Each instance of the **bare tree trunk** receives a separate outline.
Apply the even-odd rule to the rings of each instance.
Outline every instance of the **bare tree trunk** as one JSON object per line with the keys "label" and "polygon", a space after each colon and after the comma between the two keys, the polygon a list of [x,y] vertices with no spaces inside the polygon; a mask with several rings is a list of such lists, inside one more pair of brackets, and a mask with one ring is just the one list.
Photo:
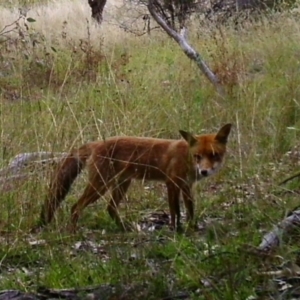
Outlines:
{"label": "bare tree trunk", "polygon": [[93,18],[100,24],[102,23],[103,17],[103,11],[107,0],[88,0],[88,2],[91,8],[92,12],[92,18]]}
{"label": "bare tree trunk", "polygon": [[148,0],[148,9],[151,15],[155,20],[164,30],[167,34],[177,42],[184,52],[191,60],[195,61],[198,66],[203,73],[206,77],[215,87],[218,93],[223,97],[225,96],[225,92],[223,87],[219,79],[208,66],[201,56],[188,42],[185,37],[186,31],[184,27],[182,29],[180,34],[166,22],[163,17],[162,18],[156,9],[156,0]]}

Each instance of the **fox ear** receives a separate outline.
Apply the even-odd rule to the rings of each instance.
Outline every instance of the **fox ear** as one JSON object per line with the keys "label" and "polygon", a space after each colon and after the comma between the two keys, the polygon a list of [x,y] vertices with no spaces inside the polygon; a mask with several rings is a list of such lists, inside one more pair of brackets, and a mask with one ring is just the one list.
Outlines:
{"label": "fox ear", "polygon": [[187,141],[190,146],[194,146],[197,142],[197,140],[190,132],[182,131],[184,130],[179,130],[179,132],[183,138]]}
{"label": "fox ear", "polygon": [[224,125],[218,132],[216,135],[215,139],[219,142],[223,144],[226,144],[227,142],[228,137],[231,129],[232,124],[228,123],[229,124]]}

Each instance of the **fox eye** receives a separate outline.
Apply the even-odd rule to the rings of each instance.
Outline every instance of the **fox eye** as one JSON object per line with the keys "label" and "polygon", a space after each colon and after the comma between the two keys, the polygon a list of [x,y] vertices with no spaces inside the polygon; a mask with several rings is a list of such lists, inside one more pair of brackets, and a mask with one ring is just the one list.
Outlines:
{"label": "fox eye", "polygon": [[203,157],[199,154],[194,154],[194,156],[195,160],[200,161],[202,158]]}
{"label": "fox eye", "polygon": [[221,159],[220,158],[220,155],[218,153],[214,153],[213,155],[212,153],[212,159],[217,160]]}

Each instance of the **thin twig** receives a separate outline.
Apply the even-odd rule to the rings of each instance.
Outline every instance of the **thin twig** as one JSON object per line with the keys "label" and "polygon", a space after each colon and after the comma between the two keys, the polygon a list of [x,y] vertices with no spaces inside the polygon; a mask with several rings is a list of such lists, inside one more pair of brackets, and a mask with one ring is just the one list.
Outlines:
{"label": "thin twig", "polygon": [[300,171],[298,171],[298,172],[290,176],[279,183],[279,185],[280,185],[284,184],[293,179],[300,176]]}
{"label": "thin twig", "polygon": [[2,30],[0,31],[0,35],[7,33],[3,31],[10,27],[14,25],[20,20],[24,17],[20,16],[19,17],[19,18],[10,24],[4,26]]}

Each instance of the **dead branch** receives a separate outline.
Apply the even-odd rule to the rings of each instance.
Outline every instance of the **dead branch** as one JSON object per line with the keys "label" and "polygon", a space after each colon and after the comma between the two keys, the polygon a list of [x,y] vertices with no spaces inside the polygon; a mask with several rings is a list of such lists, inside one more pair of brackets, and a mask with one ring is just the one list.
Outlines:
{"label": "dead branch", "polygon": [[186,38],[186,28],[181,29],[181,35],[174,29],[169,26],[156,10],[155,6],[154,4],[155,0],[149,0],[147,6],[149,11],[151,15],[155,20],[164,30],[167,34],[177,42],[183,51],[191,60],[195,61],[197,65],[206,77],[215,87],[218,93],[223,97],[225,96],[225,92],[223,87],[220,82],[219,78],[213,72],[206,63],[202,57],[188,42]]}
{"label": "dead branch", "polygon": [[277,247],[281,244],[282,237],[286,234],[292,229],[296,227],[300,226],[300,210],[297,210],[293,212],[289,216],[284,219],[276,226],[274,228],[271,232],[268,233],[264,236],[262,241],[258,248],[260,250],[267,252],[272,250]]}

